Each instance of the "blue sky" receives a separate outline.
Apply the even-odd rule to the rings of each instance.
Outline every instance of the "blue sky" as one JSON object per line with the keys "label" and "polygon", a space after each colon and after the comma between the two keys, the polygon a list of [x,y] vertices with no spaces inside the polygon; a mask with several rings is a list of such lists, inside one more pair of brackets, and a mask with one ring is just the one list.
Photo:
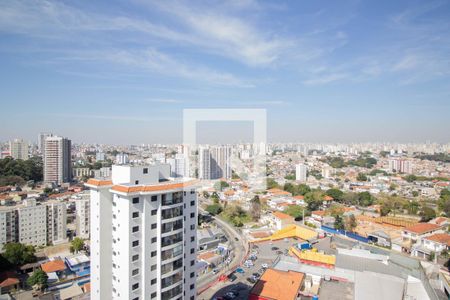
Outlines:
{"label": "blue sky", "polygon": [[[136,0],[130,1],[13,1],[4,0],[0,12],[0,97],[1,101],[0,140],[20,137],[35,140],[39,131],[50,131],[70,137],[75,141],[122,144],[131,143],[173,143],[182,141],[182,112],[184,108],[266,108],[268,116],[268,136],[270,141],[312,141],[335,142],[366,141],[450,141],[450,1],[262,1],[250,0],[189,2]],[[217,128],[224,136],[240,137],[234,125],[233,130]]]}

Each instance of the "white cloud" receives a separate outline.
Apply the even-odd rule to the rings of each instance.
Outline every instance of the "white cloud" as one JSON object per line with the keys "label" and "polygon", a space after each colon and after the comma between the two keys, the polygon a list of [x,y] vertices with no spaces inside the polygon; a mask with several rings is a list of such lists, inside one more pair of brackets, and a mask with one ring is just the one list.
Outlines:
{"label": "white cloud", "polygon": [[305,80],[304,79],[303,84],[308,85],[319,85],[326,84],[345,79],[349,78],[349,75],[345,73],[332,73],[330,74],[323,74],[319,76],[316,76],[310,79]]}

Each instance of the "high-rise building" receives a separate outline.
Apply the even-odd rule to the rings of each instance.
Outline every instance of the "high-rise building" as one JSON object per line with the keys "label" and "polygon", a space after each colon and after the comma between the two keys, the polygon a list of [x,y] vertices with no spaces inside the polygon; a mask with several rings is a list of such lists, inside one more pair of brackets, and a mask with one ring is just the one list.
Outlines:
{"label": "high-rise building", "polygon": [[89,179],[87,185],[91,190],[91,227],[91,299],[195,299],[196,294],[195,282],[197,208],[197,199],[194,181],[187,179],[174,179],[169,176],[171,167],[167,164],[133,166],[127,165],[114,165],[112,169],[112,180]]}
{"label": "high-rise building", "polygon": [[1,206],[0,209],[0,252],[2,252],[4,245],[11,242],[15,242],[17,238],[16,215],[16,209],[5,206]]}
{"label": "high-rise building", "polygon": [[47,210],[45,205],[37,205],[35,199],[31,198],[23,201],[23,205],[17,208],[18,237],[17,241],[23,244],[37,246],[47,246]]}
{"label": "high-rise building", "polygon": [[54,135],[51,133],[39,133],[38,138],[38,149],[41,154],[44,154],[45,152],[45,141],[47,137],[50,137]]}
{"label": "high-rise building", "polygon": [[128,154],[124,153],[120,153],[116,155],[116,164],[119,165],[128,164],[129,160]]}
{"label": "high-rise building", "polygon": [[221,178],[230,179],[232,175],[231,164],[231,148],[228,146],[215,146],[207,148],[205,147],[200,147],[199,152],[199,179],[219,179]]}
{"label": "high-rise building", "polygon": [[28,149],[28,143],[24,141],[21,139],[13,139],[15,140],[9,142],[10,154],[12,158],[17,159],[26,160],[29,158]]}
{"label": "high-rise building", "polygon": [[396,158],[397,159],[391,159],[388,161],[389,167],[388,165],[389,171],[394,172],[406,173],[408,174],[412,173],[412,162],[404,159],[400,159]]}
{"label": "high-rise building", "polygon": [[70,182],[72,178],[71,146],[71,141],[66,138],[56,136],[46,137],[44,149],[45,149],[44,158],[44,182],[59,185],[63,183]]}
{"label": "high-rise building", "polygon": [[57,201],[51,201],[46,203],[47,211],[47,243],[54,244],[58,244],[62,243],[67,242],[67,208],[65,203]]}
{"label": "high-rise building", "polygon": [[171,177],[189,177],[189,164],[186,155],[182,154],[176,154],[175,158],[171,158],[167,159],[167,163],[169,163],[171,168]]}
{"label": "high-rise building", "polygon": [[83,199],[78,199],[75,201],[76,211],[76,235],[81,238],[85,239],[89,239],[90,235],[90,199],[88,198],[81,198]]}
{"label": "high-rise building", "polygon": [[296,180],[302,182],[306,182],[307,180],[307,166],[303,164],[297,164],[296,167]]}

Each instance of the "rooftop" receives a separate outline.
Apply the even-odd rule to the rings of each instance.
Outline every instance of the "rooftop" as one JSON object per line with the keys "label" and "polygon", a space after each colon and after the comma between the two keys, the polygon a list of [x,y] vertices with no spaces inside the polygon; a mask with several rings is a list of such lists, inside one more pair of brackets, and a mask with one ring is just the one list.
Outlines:
{"label": "rooftop", "polygon": [[49,261],[41,265],[41,268],[44,272],[49,273],[60,271],[62,271],[66,269],[66,265],[65,265],[64,261],[58,259],[58,260]]}
{"label": "rooftop", "polygon": [[297,299],[298,292],[302,285],[305,276],[303,273],[292,271],[283,271],[272,269],[267,269],[258,281],[251,290],[249,299],[257,299],[256,297],[264,299],[291,300]]}
{"label": "rooftop", "polygon": [[440,229],[441,228],[439,225],[428,223],[419,223],[405,228],[405,231],[412,232],[412,233],[421,234],[429,232]]}

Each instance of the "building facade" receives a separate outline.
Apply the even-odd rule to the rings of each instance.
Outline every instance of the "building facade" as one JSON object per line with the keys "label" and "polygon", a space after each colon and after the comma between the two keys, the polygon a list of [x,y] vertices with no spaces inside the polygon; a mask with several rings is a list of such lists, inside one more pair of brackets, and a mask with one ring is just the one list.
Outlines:
{"label": "building facade", "polygon": [[75,201],[76,211],[76,235],[81,238],[84,239],[89,239],[90,235],[90,199],[88,198],[83,198]]}
{"label": "building facade", "polygon": [[67,242],[67,208],[65,203],[57,201],[46,202],[47,212],[47,243],[52,244],[58,244],[62,243]]}
{"label": "building facade", "polygon": [[20,139],[13,139],[15,140],[9,142],[10,154],[11,157],[15,159],[27,160],[29,158],[28,143]]}
{"label": "building facade", "polygon": [[52,183],[53,184],[59,185],[63,183],[70,182],[72,178],[71,146],[71,141],[66,138],[54,136],[45,138],[44,155],[44,182],[48,184]]}
{"label": "building facade", "polygon": [[0,210],[0,252],[3,251],[4,245],[10,242],[15,242],[17,238],[17,234],[16,213],[15,209],[13,209],[6,207],[2,207]]}
{"label": "building facade", "polygon": [[208,148],[206,147],[200,147],[199,152],[199,178],[208,180],[224,178],[225,179],[231,179],[232,174],[231,163],[231,148],[228,146],[213,146]]}
{"label": "building facade", "polygon": [[23,205],[17,208],[17,216],[18,234],[17,241],[23,244],[37,246],[47,246],[47,210],[45,205],[37,205],[35,199],[30,198],[23,201]]}
{"label": "building facade", "polygon": [[296,181],[305,182],[307,181],[307,166],[303,164],[299,164],[297,165],[296,166]]}
{"label": "building facade", "polygon": [[196,295],[195,283],[196,279],[195,267],[196,255],[197,198],[194,182],[187,179],[170,179],[170,166],[166,164],[141,166],[114,165],[112,171],[112,181],[90,179],[86,185],[91,188],[91,299],[158,299],[162,300],[177,299],[195,299]]}

